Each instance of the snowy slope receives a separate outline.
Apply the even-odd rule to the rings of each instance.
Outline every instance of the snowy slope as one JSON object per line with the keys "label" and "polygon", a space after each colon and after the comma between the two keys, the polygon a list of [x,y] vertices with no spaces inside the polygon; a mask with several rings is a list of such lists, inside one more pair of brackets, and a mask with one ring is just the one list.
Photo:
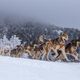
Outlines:
{"label": "snowy slope", "polygon": [[78,63],[67,63],[51,62],[40,61],[25,59],[20,59],[16,58],[18,59],[8,57],[4,57],[0,56],[0,80],[80,80],[80,64]]}

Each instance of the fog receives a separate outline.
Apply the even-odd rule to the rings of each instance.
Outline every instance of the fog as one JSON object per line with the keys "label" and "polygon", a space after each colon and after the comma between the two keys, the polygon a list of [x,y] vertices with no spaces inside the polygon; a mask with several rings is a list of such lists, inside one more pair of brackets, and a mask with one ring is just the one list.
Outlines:
{"label": "fog", "polygon": [[66,27],[70,27],[79,28],[80,24],[80,0],[0,0],[0,15],[3,16],[1,15],[6,16],[15,16],[27,19],[29,19],[29,18],[36,21],[39,21],[47,23],[54,24],[58,26]]}

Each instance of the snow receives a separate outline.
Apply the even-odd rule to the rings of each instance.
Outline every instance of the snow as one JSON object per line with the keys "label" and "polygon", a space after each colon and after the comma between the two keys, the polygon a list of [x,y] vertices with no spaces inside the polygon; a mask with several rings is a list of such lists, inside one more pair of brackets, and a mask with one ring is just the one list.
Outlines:
{"label": "snow", "polygon": [[0,56],[0,80],[80,80],[80,63],[68,63],[52,62],[43,61],[35,60],[26,59],[16,58],[6,57]]}
{"label": "snow", "polygon": [[64,31],[60,30],[56,30],[56,31],[58,34],[59,35]]}
{"label": "snow", "polygon": [[52,31],[58,33],[59,36],[60,34],[64,32],[61,30],[54,30]]}

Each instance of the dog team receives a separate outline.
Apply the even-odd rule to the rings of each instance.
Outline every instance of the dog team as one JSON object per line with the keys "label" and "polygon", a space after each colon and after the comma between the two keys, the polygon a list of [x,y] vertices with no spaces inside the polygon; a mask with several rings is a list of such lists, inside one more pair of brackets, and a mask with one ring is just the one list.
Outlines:
{"label": "dog team", "polygon": [[[77,50],[80,46],[80,39],[76,39],[72,40],[69,42],[68,43],[69,38],[68,34],[65,32],[61,33],[56,39],[47,39],[49,40],[45,39],[43,39],[45,38],[41,35],[36,43],[35,42],[29,45],[27,43],[16,46],[16,48],[12,49],[4,49],[0,48],[0,55],[4,55],[3,56],[7,55],[13,57],[20,57],[24,54],[27,54],[29,58],[40,60],[55,61],[59,60],[63,61],[66,60],[64,61],[68,61],[72,60],[68,57],[71,57],[73,61],[78,61],[80,56],[79,55],[78,51]],[[53,55],[51,54],[52,52],[53,54]]]}

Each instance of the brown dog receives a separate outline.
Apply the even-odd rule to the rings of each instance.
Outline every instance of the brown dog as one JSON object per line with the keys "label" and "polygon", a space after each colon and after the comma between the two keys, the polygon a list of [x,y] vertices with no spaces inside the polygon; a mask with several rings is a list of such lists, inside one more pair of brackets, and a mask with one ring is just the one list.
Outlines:
{"label": "brown dog", "polygon": [[73,40],[68,44],[66,45],[65,49],[66,53],[68,53],[72,55],[75,59],[76,60],[78,60],[78,57],[77,48],[80,47],[80,40],[76,39],[78,40]]}
{"label": "brown dog", "polygon": [[55,58],[59,55],[58,54],[57,50],[61,50],[63,55],[67,61],[68,59],[65,52],[65,41],[69,40],[68,39],[68,37],[67,33],[63,32],[65,33],[59,34],[61,35],[57,38],[52,40],[48,40],[45,44],[46,45],[43,45],[44,56],[45,56],[47,60],[49,60],[48,55],[49,54],[51,50],[53,50],[55,54],[54,59],[57,59]]}
{"label": "brown dog", "polygon": [[[65,52],[66,52],[66,54],[73,56],[75,58],[75,60],[80,60],[78,59],[79,56],[77,52],[77,48],[80,47],[80,40],[77,39],[76,40],[72,40],[70,43],[67,44],[67,45],[65,45]],[[64,56],[61,54],[57,58],[57,60],[63,60],[64,59]],[[63,53],[61,52],[61,53]]]}
{"label": "brown dog", "polygon": [[40,45],[37,44],[27,45],[25,43],[24,48],[24,52],[27,53],[29,53],[27,54],[33,58],[31,59],[40,59],[41,54],[41,50]]}
{"label": "brown dog", "polygon": [[10,56],[13,57],[20,57],[24,52],[24,47],[20,45],[19,44],[16,48],[11,50]]}

